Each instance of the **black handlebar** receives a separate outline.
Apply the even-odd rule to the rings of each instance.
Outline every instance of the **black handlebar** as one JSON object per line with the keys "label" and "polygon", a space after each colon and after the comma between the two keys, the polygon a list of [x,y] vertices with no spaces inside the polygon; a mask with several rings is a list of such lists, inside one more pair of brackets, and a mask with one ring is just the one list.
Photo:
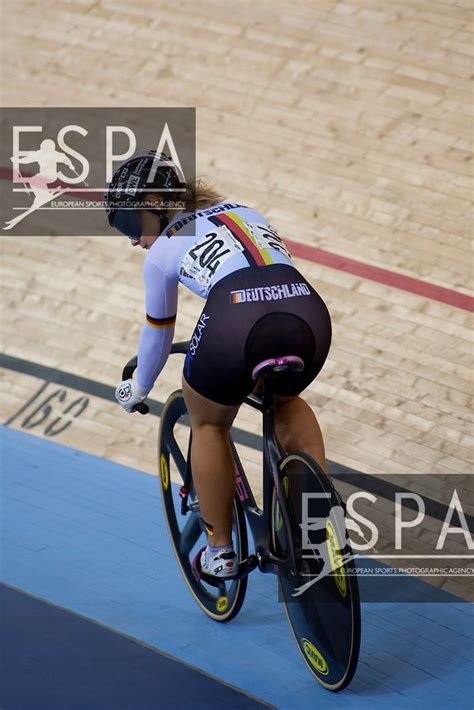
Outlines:
{"label": "black handlebar", "polygon": [[175,343],[172,344],[171,350],[170,352],[174,354],[175,353],[186,354],[189,348],[189,344],[190,342],[189,340],[187,341],[179,341]]}
{"label": "black handlebar", "polygon": [[129,360],[123,369],[122,374],[122,379],[124,380],[131,379],[135,370],[137,366],[137,356],[135,356]]}
{"label": "black handlebar", "polygon": [[[122,372],[122,380],[131,379],[137,366],[137,356],[133,356],[125,365]],[[189,341],[178,341],[180,342],[173,343],[170,352],[173,353],[186,354],[189,346]],[[149,411],[149,407],[142,402],[134,406],[134,410],[143,415],[147,414]]]}

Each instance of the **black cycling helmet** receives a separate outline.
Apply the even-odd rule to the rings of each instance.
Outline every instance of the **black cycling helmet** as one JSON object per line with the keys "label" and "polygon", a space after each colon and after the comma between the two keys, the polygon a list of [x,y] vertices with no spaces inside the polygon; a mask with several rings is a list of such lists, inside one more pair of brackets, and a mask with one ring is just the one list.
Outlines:
{"label": "black cycling helmet", "polygon": [[[161,231],[165,229],[169,221],[167,215],[170,201],[175,201],[179,194],[178,190],[182,192],[185,187],[184,177],[180,171],[167,155],[152,150],[134,155],[119,165],[112,178],[104,195],[104,203],[110,225],[132,239],[139,239],[141,235],[141,225],[138,213],[138,209],[145,209],[159,216],[161,223]],[[146,198],[146,194],[155,193],[163,195],[168,204],[165,208],[156,209]]]}

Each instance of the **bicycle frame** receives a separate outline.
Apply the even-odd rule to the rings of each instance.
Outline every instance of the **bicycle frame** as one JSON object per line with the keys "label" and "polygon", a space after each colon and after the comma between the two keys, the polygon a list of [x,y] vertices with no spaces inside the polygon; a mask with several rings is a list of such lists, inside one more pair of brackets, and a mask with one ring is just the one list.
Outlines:
{"label": "bicycle frame", "polygon": [[274,422],[274,407],[273,394],[268,380],[264,378],[264,391],[263,399],[252,393],[246,399],[244,403],[261,412],[263,419],[263,456],[262,479],[263,504],[262,509],[258,507],[235,446],[231,437],[231,446],[233,454],[236,472],[237,493],[244,509],[254,540],[258,565],[260,572],[278,574],[283,567],[292,575],[296,570],[296,563],[292,545],[289,546],[289,555],[285,558],[276,557],[271,551],[272,545],[271,535],[272,529],[272,489],[275,488],[281,514],[287,530],[290,529],[286,508],[280,485],[278,464],[284,458],[285,454],[276,437]]}
{"label": "bicycle frame", "polygon": [[[231,436],[230,440],[236,472],[237,493],[242,504],[254,540],[258,567],[263,572],[277,574],[283,569],[291,576],[295,576],[297,568],[293,547],[290,539],[287,558],[276,557],[271,551],[272,547],[271,533],[272,529],[272,489],[275,488],[281,515],[287,531],[290,527],[286,507],[279,480],[279,463],[286,455],[276,437],[274,422],[274,402],[272,389],[268,378],[263,375],[263,397],[259,397],[253,393],[247,396],[244,403],[261,412],[263,420],[263,459],[262,476],[263,506],[261,510],[257,505],[251,488]],[[190,459],[191,433],[189,442],[186,479],[180,493],[182,500],[182,514],[186,512],[188,504],[189,481],[191,480]],[[126,365],[122,374],[123,380],[131,378],[137,365],[136,355]],[[186,354],[189,346],[189,341],[181,341],[172,344],[171,353]],[[148,406],[143,403],[136,408],[143,414],[148,413]],[[247,574],[256,566],[250,564],[246,570],[242,570],[242,574]]]}

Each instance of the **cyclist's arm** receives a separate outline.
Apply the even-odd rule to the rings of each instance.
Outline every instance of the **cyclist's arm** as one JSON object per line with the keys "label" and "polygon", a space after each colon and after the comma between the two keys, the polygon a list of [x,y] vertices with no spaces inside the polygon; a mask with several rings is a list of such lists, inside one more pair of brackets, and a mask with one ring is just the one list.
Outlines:
{"label": "cyclist's arm", "polygon": [[178,285],[177,280],[170,277],[148,259],[145,259],[144,270],[144,276],[146,295],[146,318],[140,338],[138,350],[137,383],[145,389],[151,390],[169,355],[173,338],[176,318]]}
{"label": "cyclist's arm", "polygon": [[[38,154],[37,156],[38,151],[34,151],[32,155],[27,156],[17,157],[17,163],[23,163],[21,164],[38,162]],[[11,158],[12,163],[14,160],[14,158]]]}

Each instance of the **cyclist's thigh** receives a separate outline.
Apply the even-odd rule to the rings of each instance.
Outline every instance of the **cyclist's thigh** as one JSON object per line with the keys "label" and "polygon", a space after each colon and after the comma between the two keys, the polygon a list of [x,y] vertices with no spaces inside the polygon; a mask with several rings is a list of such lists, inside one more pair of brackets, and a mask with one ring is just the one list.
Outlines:
{"label": "cyclist's thigh", "polygon": [[190,416],[193,427],[208,426],[226,429],[230,429],[239,409],[239,405],[231,406],[220,404],[201,395],[190,386],[183,376],[182,388],[184,397],[188,412]]}

